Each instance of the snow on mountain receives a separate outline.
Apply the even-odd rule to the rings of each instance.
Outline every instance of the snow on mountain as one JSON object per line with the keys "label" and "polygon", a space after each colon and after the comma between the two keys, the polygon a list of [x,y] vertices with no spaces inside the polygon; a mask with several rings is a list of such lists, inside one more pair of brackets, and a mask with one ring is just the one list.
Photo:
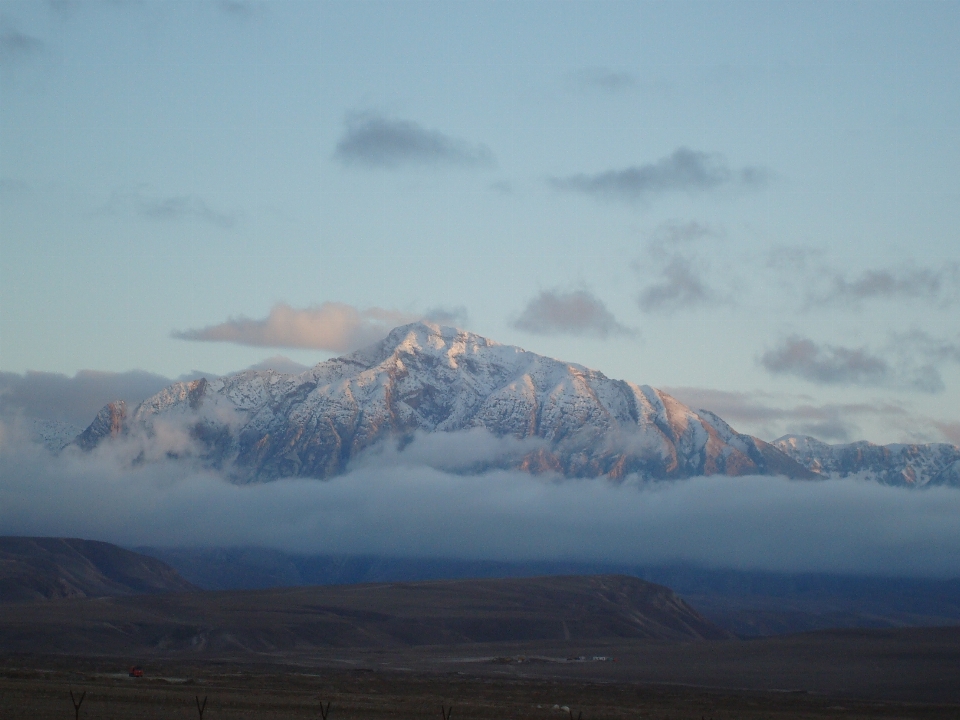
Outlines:
{"label": "snow on mountain", "polygon": [[486,467],[513,467],[533,472],[552,470],[571,476],[608,476],[616,480],[634,472],[649,480],[709,475],[777,474],[809,478],[817,476],[770,444],[736,432],[711,412],[695,412],[660,390],[609,378],[596,371],[501,344],[462,330],[421,322],[396,328],[383,341],[354,353],[324,362],[300,374],[250,370],[220,378],[173,384],[129,412],[121,402],[106,406],[76,441],[86,449],[114,436],[154,436],[173,427],[188,433],[195,455],[208,464],[227,468],[239,482],[256,481],[288,476],[330,477],[342,472],[365,451],[388,443],[405,444],[419,434],[485,430],[497,438],[510,438],[521,451],[490,458]]}
{"label": "snow on mountain", "polygon": [[841,477],[856,476],[888,485],[919,487],[930,485],[949,485],[960,486],[960,447],[949,444],[893,444],[881,446],[864,441],[847,444],[831,445],[807,436],[786,435],[772,444],[812,472],[824,477]]}
{"label": "snow on mountain", "polygon": [[32,440],[44,446],[51,451],[58,451],[76,439],[79,428],[71,423],[51,419],[31,418],[27,420],[27,431]]}

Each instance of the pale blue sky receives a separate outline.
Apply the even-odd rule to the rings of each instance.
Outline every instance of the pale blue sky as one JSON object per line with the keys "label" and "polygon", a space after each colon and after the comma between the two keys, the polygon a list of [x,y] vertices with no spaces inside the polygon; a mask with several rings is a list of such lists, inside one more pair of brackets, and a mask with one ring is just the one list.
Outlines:
{"label": "pale blue sky", "polygon": [[[338,353],[334,348],[296,349],[176,339],[170,333],[216,326],[239,316],[261,320],[280,302],[301,311],[329,302],[411,316],[447,311],[469,330],[637,382],[675,389],[684,401],[714,409],[739,428],[770,438],[786,431],[811,432],[825,439],[960,440],[960,2],[861,3],[371,2],[5,2],[0,5],[0,369],[7,372],[141,369],[171,377],[198,370],[223,374],[280,352],[307,365]],[[584,300],[594,314],[578,324],[562,315]]]}

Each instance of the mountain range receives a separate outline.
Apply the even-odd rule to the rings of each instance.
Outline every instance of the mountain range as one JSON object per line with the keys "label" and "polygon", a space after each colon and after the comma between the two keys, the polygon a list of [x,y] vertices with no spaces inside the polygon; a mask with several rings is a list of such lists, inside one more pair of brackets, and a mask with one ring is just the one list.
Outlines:
{"label": "mountain range", "polygon": [[111,438],[178,438],[165,455],[192,456],[204,464],[226,470],[236,482],[254,482],[290,476],[327,478],[340,474],[365,453],[388,447],[401,450],[412,442],[441,433],[461,433],[489,451],[465,458],[458,469],[465,471],[511,468],[532,472],[551,471],[574,477],[606,476],[616,481],[632,474],[651,481],[707,475],[779,475],[802,480],[853,474],[896,485],[960,484],[960,448],[950,445],[873,446],[868,443],[834,447],[811,438],[788,436],[772,443],[738,432],[711,411],[691,409],[659,389],[609,378],[600,372],[502,344],[459,329],[421,322],[395,328],[384,340],[357,352],[323,362],[300,374],[250,370],[217,378],[176,383],[131,409],[121,400],[107,404],[73,443],[88,451]]}

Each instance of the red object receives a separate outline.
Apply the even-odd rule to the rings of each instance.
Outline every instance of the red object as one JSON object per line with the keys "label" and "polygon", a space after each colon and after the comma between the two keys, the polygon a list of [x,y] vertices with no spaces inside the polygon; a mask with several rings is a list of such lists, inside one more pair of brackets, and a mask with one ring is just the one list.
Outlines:
{"label": "red object", "polygon": [[132,666],[129,671],[129,677],[143,677],[143,671],[141,667],[137,666]]}

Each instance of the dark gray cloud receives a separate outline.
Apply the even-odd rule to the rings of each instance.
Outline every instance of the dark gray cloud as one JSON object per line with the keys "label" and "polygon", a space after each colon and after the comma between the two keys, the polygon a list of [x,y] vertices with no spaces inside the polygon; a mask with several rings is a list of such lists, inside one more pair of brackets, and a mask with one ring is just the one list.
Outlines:
{"label": "dark gray cloud", "polygon": [[945,386],[935,365],[918,360],[910,348],[902,348],[898,358],[886,357],[865,347],[854,348],[817,343],[809,338],[794,336],[781,342],[779,346],[764,353],[760,360],[761,365],[771,373],[792,375],[820,384],[848,385],[886,387],[933,393],[942,391]]}
{"label": "dark gray cloud", "polygon": [[101,447],[89,453],[66,451],[55,457],[17,438],[0,425],[0,534],[73,536],[110,541],[129,546],[258,546],[305,552],[502,560],[569,560],[639,564],[680,563],[762,570],[948,576],[960,574],[960,491],[942,486],[919,491],[844,480],[809,482],[766,477],[704,478],[668,483],[610,482],[603,479],[568,479],[504,471],[474,474],[445,471],[450,462],[515,452],[519,441],[474,431],[417,438],[404,451],[369,457],[343,476],[326,481],[301,479],[237,486],[219,476],[165,456],[171,438],[157,438],[156,462],[133,464],[119,459],[136,456],[117,447]]}
{"label": "dark gray cloud", "polygon": [[839,305],[858,307],[866,300],[892,300],[917,299],[938,302],[952,299],[960,282],[960,270],[956,264],[948,264],[936,269],[907,267],[894,269],[868,270],[851,279],[842,274],[821,272],[820,277],[827,276],[828,280],[826,289],[809,292],[807,299],[808,306]]}
{"label": "dark gray cloud", "polygon": [[883,385],[893,371],[886,361],[863,348],[848,348],[817,344],[813,340],[796,336],[787,339],[776,348],[765,353],[760,362],[769,372],[777,374],[791,374],[817,383],[834,384]]}
{"label": "dark gray cloud", "polygon": [[458,327],[463,327],[469,323],[469,314],[465,306],[447,307],[437,306],[426,311],[423,315],[423,319],[436,324]]}
{"label": "dark gray cloud", "polygon": [[39,39],[21,32],[18,28],[6,21],[0,21],[0,65],[12,65],[40,53],[43,49],[44,43]]}
{"label": "dark gray cloud", "polygon": [[173,195],[165,196],[148,193],[142,189],[115,191],[107,207],[107,212],[132,212],[144,218],[160,221],[169,221],[192,220],[211,224],[224,229],[234,228],[237,219],[236,215],[219,212],[210,207],[206,201],[194,194]]}
{"label": "dark gray cloud", "polygon": [[373,112],[349,115],[345,122],[345,132],[337,144],[334,156],[346,165],[358,165],[366,167],[391,169],[403,166],[454,166],[478,168],[493,167],[496,163],[492,151],[484,144],[475,144],[449,136],[437,130],[426,129],[414,121],[388,118]]}
{"label": "dark gray cloud", "polygon": [[637,78],[631,73],[613,70],[606,67],[592,67],[579,70],[569,74],[568,79],[573,86],[580,89],[593,90],[599,90],[605,92],[614,93],[637,89],[639,84]]}
{"label": "dark gray cloud", "polygon": [[544,290],[532,299],[520,315],[512,324],[516,328],[526,332],[542,335],[560,334],[606,338],[612,335],[633,334],[632,330],[619,323],[601,300],[587,290],[581,290],[566,292],[558,290]]}
{"label": "dark gray cloud", "polygon": [[692,260],[676,255],[661,269],[659,281],[648,285],[641,292],[638,302],[641,309],[650,312],[669,312],[701,306],[715,305],[726,301],[719,297],[717,293],[708,286]]}
{"label": "dark gray cloud", "polygon": [[0,372],[0,415],[9,417],[20,414],[32,418],[66,423],[72,426],[85,427],[105,404],[120,399],[136,404],[171,384],[171,380],[162,376],[140,370],[118,373],[84,370],[71,377],[63,374],[31,371],[24,374]]}
{"label": "dark gray cloud", "polygon": [[722,238],[722,232],[697,221],[682,222],[670,221],[659,226],[651,235],[644,248],[644,259],[633,264],[634,268],[646,282],[638,298],[638,303],[642,311],[668,313],[692,308],[730,304],[731,299],[710,285],[707,278],[709,263],[702,259],[703,252],[701,246],[702,241],[719,242]]}
{"label": "dark gray cloud", "polygon": [[765,184],[770,172],[758,166],[750,166],[737,169],[731,167],[722,155],[693,150],[682,146],[668,156],[651,163],[592,174],[582,173],[561,178],[554,178],[549,181],[556,189],[582,193],[598,197],[631,201],[645,200],[655,195],[680,192],[706,192],[726,187],[755,188]]}

